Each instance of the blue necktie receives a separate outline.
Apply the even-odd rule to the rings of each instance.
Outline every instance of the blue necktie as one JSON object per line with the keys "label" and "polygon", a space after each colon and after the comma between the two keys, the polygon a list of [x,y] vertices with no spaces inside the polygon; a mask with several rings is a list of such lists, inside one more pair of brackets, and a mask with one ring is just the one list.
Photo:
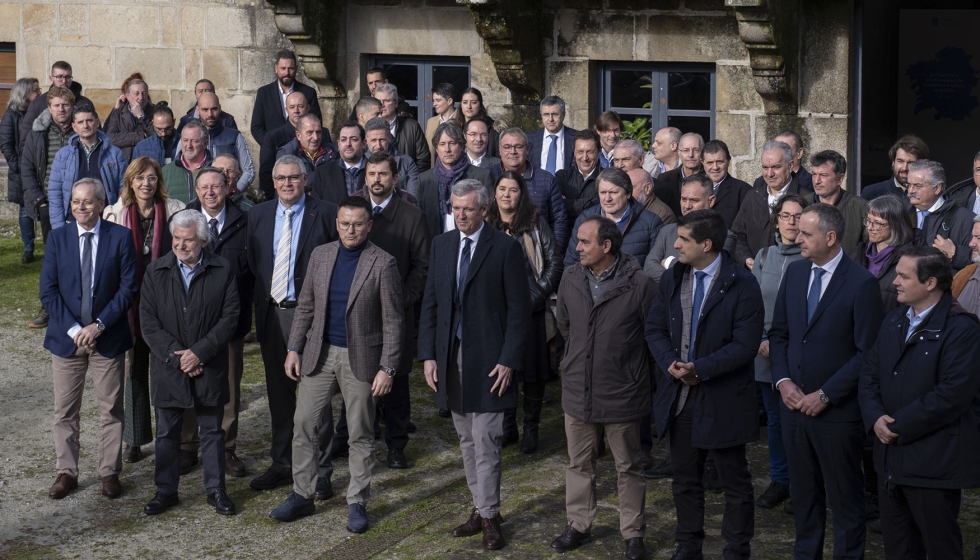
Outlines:
{"label": "blue necktie", "polygon": [[347,187],[348,195],[353,195],[358,189],[358,176],[359,168],[355,167],[348,168],[348,176]]}
{"label": "blue necktie", "polygon": [[930,212],[931,211],[925,210],[927,211],[921,211],[920,210],[919,215],[921,218],[921,223],[918,225],[919,229],[925,228],[924,227],[925,223],[925,219],[929,216]]}
{"label": "blue necktie", "polygon": [[557,135],[549,135],[551,142],[547,155],[546,166],[546,170],[553,175],[556,173],[557,151]]}
{"label": "blue necktie", "polygon": [[700,313],[704,297],[704,292],[703,279],[708,275],[702,271],[697,271],[695,274],[695,288],[691,312],[691,326],[688,357],[688,362],[692,362],[694,357],[695,342]]}
{"label": "blue necktie", "polygon": [[818,267],[813,269],[814,278],[810,288],[807,300],[808,323],[811,321],[819,302],[821,296],[822,282],[822,276],[826,271],[823,269]]}
{"label": "blue necktie", "polygon": [[464,286],[467,275],[470,262],[470,250],[471,238],[464,238],[462,251],[460,256],[459,267],[459,271],[457,279],[457,297],[459,305],[459,321],[457,325],[456,337],[461,340],[462,328],[462,304],[464,292]]}
{"label": "blue necktie", "polygon": [[81,320],[84,326],[91,324],[93,319],[92,316],[92,244],[93,232],[87,232],[82,234],[84,241],[82,254],[81,273]]}
{"label": "blue necktie", "polygon": [[383,208],[380,206],[375,206],[373,209],[373,217],[375,217],[382,213]]}

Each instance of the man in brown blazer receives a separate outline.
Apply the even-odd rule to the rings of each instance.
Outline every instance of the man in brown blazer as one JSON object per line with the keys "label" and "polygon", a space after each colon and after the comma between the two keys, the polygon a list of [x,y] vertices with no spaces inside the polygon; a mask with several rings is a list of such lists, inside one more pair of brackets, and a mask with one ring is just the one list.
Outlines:
{"label": "man in brown blazer", "polygon": [[[314,512],[314,497],[317,478],[318,436],[322,412],[339,388],[346,406],[350,440],[350,480],[347,496],[349,508],[347,530],[360,534],[369,528],[365,505],[368,499],[375,455],[374,426],[376,399],[389,393],[401,355],[404,327],[402,285],[395,259],[367,240],[372,224],[370,203],[362,197],[348,197],[341,202],[337,220],[340,241],[323,245],[313,250],[309,265],[309,282],[305,283],[298,300],[288,344],[285,371],[299,386],[294,424],[292,472],[295,490],[284,503],[269,514],[274,520],[289,521]],[[332,435],[332,425],[325,432]]]}

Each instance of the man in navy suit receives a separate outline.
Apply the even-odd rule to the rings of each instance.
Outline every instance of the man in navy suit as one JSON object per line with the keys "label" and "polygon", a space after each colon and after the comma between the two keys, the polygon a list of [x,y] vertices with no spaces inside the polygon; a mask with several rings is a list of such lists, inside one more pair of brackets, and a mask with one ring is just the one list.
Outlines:
{"label": "man in navy suit", "polygon": [[[265,490],[292,483],[292,457],[293,418],[296,405],[296,382],[286,376],[284,368],[292,319],[306,274],[311,252],[318,246],[338,239],[336,227],[337,206],[305,195],[306,175],[302,171],[301,161],[295,156],[287,155],[278,160],[273,170],[273,179],[278,198],[255,206],[248,213],[247,228],[248,266],[254,280],[253,300],[255,305],[257,339],[260,345],[264,364],[272,427],[271,468],[249,483],[254,490]],[[316,499],[327,499],[334,494],[329,483],[332,471],[326,449],[331,438],[322,436]],[[327,406],[324,415],[331,413]]]}
{"label": "man in navy suit", "polygon": [[133,345],[127,314],[137,294],[136,255],[131,233],[127,228],[99,219],[106,202],[105,189],[98,179],[85,178],[75,182],[71,190],[70,206],[75,222],[52,231],[47,241],[40,281],[40,299],[51,315],[43,346],[52,353],[55,408],[54,434],[58,475],[48,492],[51,499],[61,499],[77,486],[79,451],[79,418],[86,371],[91,371],[99,405],[101,432],[97,449],[98,471],[102,481],[102,494],[111,499],[122,493],[118,477],[122,467],[121,448],[123,428],[123,385],[125,354]]}
{"label": "man in navy suit", "polygon": [[529,161],[533,167],[543,169],[554,175],[560,170],[572,167],[574,160],[574,146],[576,130],[564,126],[565,110],[565,102],[559,96],[547,96],[540,102],[540,113],[544,127],[533,131],[528,134],[529,152]]}
{"label": "man in navy suit", "polygon": [[862,188],[860,193],[863,198],[870,200],[890,194],[905,199],[908,187],[909,164],[918,160],[928,158],[930,153],[928,146],[923,140],[913,135],[905,135],[896,141],[888,152],[893,176],[881,182],[872,184]]}
{"label": "man in navy suit", "polygon": [[801,217],[797,242],[805,259],[789,265],[778,293],[769,335],[772,377],[781,396],[782,431],[788,457],[796,531],[795,559],[822,559],[828,503],[833,515],[835,559],[863,559],[865,546],[865,503],[861,462],[865,433],[858,404],[858,385],[863,357],[872,348],[884,315],[877,279],[845,255],[839,243],[845,222],[842,214],[833,206],[819,202],[808,207]]}
{"label": "man in navy suit", "polygon": [[257,91],[251,121],[250,130],[255,141],[261,146],[266,133],[282,126],[287,122],[286,97],[295,91],[302,92],[306,97],[310,112],[316,115],[322,119],[322,114],[317,100],[317,92],[311,87],[295,80],[297,68],[296,54],[288,50],[281,50],[275,56],[274,69],[277,77],[276,81],[261,87]]}

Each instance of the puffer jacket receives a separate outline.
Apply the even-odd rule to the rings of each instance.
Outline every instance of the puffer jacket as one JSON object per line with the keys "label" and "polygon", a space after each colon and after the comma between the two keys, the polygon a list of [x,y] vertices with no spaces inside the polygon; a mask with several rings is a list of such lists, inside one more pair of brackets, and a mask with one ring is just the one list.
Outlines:
{"label": "puffer jacket", "polygon": [[0,148],[6,160],[8,167],[8,201],[19,205],[23,205],[23,192],[19,169],[20,153],[20,125],[25,112],[7,109],[0,121]]}
{"label": "puffer jacket", "polygon": [[[628,223],[623,231],[623,237],[622,252],[630,254],[636,258],[642,270],[647,256],[654,247],[655,241],[664,224],[658,215],[647,210],[636,199],[631,197],[629,203],[631,215]],[[582,222],[589,217],[595,215],[602,215],[602,205],[596,205],[585,209],[576,221],[570,237],[571,241],[577,239],[577,232]],[[579,262],[579,256],[576,250],[576,244],[569,242],[564,261],[566,267]]]}
{"label": "puffer jacket", "polygon": [[[46,108],[35,120],[27,137],[24,141],[24,148],[21,153],[20,168],[25,210],[28,216],[37,221],[48,217],[41,215],[40,206],[48,202],[47,188],[48,182],[47,172],[48,164],[48,153],[49,141],[48,130],[54,123],[50,113]],[[62,136],[66,142],[73,134],[70,127]]]}
{"label": "puffer jacket", "polygon": [[[70,207],[71,189],[78,176],[79,150],[79,137],[75,135],[69,139],[68,144],[57,152],[51,170],[51,174],[48,186],[49,213],[52,229],[60,227],[70,219]],[[106,205],[112,205],[118,200],[128,162],[121,150],[110,143],[108,136],[100,130],[96,132],[102,143],[99,163],[100,175],[106,194]]]}

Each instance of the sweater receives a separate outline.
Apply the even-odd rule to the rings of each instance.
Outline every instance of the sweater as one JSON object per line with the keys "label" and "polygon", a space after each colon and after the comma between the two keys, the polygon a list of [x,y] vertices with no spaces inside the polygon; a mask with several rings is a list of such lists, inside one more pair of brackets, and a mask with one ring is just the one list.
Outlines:
{"label": "sweater", "polygon": [[[777,240],[776,245],[763,248],[756,254],[752,273],[759,282],[765,307],[765,318],[763,340],[769,339],[767,334],[772,322],[773,314],[780,284],[787,267],[792,263],[802,259],[800,246],[796,244],[784,244],[781,240]],[[770,358],[757,355],[755,359],[755,380],[759,382],[771,383]],[[765,259],[761,259],[763,252],[767,253]]]}
{"label": "sweater", "polygon": [[329,345],[342,348],[348,348],[346,314],[350,291],[361,254],[366,244],[365,243],[353,248],[346,247],[343,243],[339,243],[339,249],[329,288],[329,295],[326,314],[327,322],[324,331],[324,339]]}

